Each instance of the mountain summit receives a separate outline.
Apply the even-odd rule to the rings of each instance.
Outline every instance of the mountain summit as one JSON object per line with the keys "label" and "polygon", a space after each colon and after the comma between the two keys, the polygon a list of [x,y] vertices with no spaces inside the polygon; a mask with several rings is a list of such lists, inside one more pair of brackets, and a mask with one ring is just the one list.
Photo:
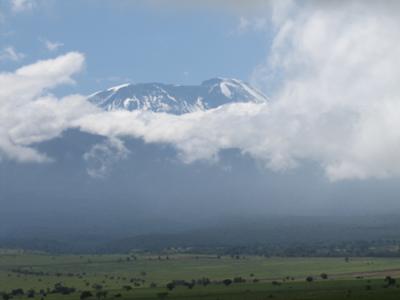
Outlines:
{"label": "mountain summit", "polygon": [[205,81],[198,85],[177,85],[158,83],[125,84],[92,94],[88,98],[90,102],[106,110],[150,110],[156,112],[165,112],[175,114],[182,114],[199,110],[206,110],[211,108],[215,108],[224,104],[239,102],[251,102],[262,103],[268,101],[267,97],[257,90],[246,83],[236,79],[214,78]]}

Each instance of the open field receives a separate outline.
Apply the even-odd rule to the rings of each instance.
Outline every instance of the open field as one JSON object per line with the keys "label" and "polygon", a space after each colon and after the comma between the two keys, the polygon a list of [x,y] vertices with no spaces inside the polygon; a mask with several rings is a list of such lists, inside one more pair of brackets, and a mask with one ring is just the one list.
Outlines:
{"label": "open field", "polygon": [[[35,290],[35,297],[41,300],[40,289],[47,299],[78,299],[83,290],[92,291],[93,295],[100,291],[107,291],[107,298],[142,299],[154,299],[166,297],[172,299],[267,299],[271,296],[275,299],[337,299],[351,297],[355,299],[399,299],[400,289],[395,285],[385,288],[384,276],[400,277],[400,258],[350,258],[348,262],[343,258],[269,258],[252,256],[240,257],[223,257],[199,255],[177,254],[166,256],[136,254],[128,255],[64,255],[54,256],[45,254],[21,253],[5,250],[0,256],[0,291],[7,293],[14,289],[21,288],[25,291],[25,295],[14,298],[26,298],[26,290]],[[75,292],[65,295],[50,292],[58,282],[67,287],[75,288]],[[191,289],[178,283],[171,291],[166,288],[166,284],[174,280],[196,283]],[[224,279],[240,278],[241,283],[233,283],[227,286],[222,283]],[[324,280],[320,277],[320,273],[326,273],[329,278]],[[306,276],[313,276],[313,282],[306,282]],[[204,281],[211,282],[204,287]]]}

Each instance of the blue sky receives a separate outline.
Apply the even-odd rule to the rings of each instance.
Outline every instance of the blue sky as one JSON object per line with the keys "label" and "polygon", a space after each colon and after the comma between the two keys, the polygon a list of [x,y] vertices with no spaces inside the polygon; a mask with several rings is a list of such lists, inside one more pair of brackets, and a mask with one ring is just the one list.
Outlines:
{"label": "blue sky", "polygon": [[[27,7],[16,12],[12,7],[11,1],[2,0],[0,8],[4,19],[1,24],[0,49],[11,47],[22,56],[17,60],[0,60],[0,70],[13,70],[18,66],[53,57],[69,51],[78,51],[86,55],[86,68],[77,78],[78,84],[71,89],[80,93],[88,93],[127,81],[134,82],[160,82],[184,84],[196,84],[206,79],[218,76],[231,77],[248,80],[255,66],[260,63],[265,55],[268,44],[265,31],[256,31],[238,32],[239,18],[237,14],[204,8],[181,9],[174,5],[168,8],[162,8],[146,5],[139,1],[128,2],[124,1],[36,1],[32,7]],[[63,44],[51,51],[46,48],[45,41]]]}

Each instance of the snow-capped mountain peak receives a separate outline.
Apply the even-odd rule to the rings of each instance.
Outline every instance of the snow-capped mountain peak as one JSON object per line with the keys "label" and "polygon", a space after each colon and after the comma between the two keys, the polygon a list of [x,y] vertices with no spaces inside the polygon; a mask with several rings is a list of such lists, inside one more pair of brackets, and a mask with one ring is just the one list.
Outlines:
{"label": "snow-capped mountain peak", "polygon": [[216,78],[204,81],[199,85],[177,85],[158,83],[153,83],[125,84],[113,87],[93,94],[88,97],[89,101],[106,110],[150,110],[156,112],[166,112],[176,114],[181,114],[199,110],[204,110],[217,107],[227,103],[242,102],[251,102],[262,103],[268,101],[267,97],[257,90],[252,87],[248,84],[236,79]]}
{"label": "snow-capped mountain peak", "polygon": [[124,83],[126,84],[122,84],[117,86],[112,87],[106,90],[109,91],[116,92],[123,88],[128,86],[132,84],[129,83]]}

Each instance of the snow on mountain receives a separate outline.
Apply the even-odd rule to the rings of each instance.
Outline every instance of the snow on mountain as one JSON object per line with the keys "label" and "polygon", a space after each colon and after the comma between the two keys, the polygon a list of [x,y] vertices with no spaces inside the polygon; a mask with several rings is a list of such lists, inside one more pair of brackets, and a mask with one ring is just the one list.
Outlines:
{"label": "snow on mountain", "polygon": [[268,101],[267,97],[257,90],[248,84],[236,79],[215,78],[203,82],[199,85],[188,86],[157,83],[123,84],[93,94],[88,97],[89,101],[106,110],[150,110],[156,112],[166,112],[176,114],[182,114],[198,110],[204,110],[217,107],[227,103],[242,102],[251,102],[262,103]]}

